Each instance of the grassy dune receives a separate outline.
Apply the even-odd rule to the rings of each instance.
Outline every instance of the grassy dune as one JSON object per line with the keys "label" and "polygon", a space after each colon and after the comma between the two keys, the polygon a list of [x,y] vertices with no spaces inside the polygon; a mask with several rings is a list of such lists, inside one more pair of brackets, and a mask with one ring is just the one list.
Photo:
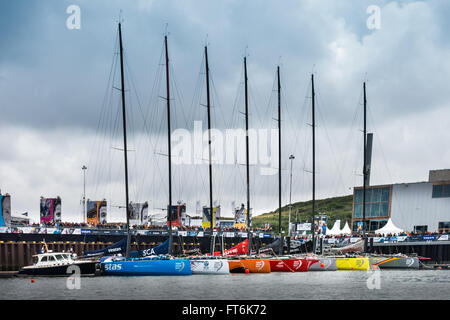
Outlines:
{"label": "grassy dune", "polygon": [[[352,209],[353,194],[347,196],[337,197],[318,200],[315,201],[315,210],[316,216],[320,214],[327,215],[328,222],[327,225],[331,229],[334,224],[335,220],[341,220],[341,229],[345,225],[345,221],[348,221],[350,228]],[[304,202],[292,203],[291,222],[294,222],[296,218],[296,212],[298,209],[297,221],[302,222],[309,222],[311,218],[312,206],[312,201],[308,201]],[[268,222],[274,231],[278,231],[278,208],[274,211],[253,217],[252,222],[253,228],[262,227]],[[287,235],[289,216],[289,206],[287,205],[282,208],[282,229]]]}

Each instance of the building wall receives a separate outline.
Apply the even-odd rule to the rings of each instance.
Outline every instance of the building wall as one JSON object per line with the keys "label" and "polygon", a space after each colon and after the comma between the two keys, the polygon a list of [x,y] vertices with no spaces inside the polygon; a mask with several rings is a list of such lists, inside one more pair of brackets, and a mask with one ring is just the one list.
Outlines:
{"label": "building wall", "polygon": [[423,225],[427,225],[430,232],[438,231],[438,223],[442,221],[450,221],[450,197],[444,198],[432,198],[433,183],[427,182],[421,183],[416,183],[394,184],[392,191],[391,214],[391,219],[395,225],[407,231],[414,231],[414,226]]}

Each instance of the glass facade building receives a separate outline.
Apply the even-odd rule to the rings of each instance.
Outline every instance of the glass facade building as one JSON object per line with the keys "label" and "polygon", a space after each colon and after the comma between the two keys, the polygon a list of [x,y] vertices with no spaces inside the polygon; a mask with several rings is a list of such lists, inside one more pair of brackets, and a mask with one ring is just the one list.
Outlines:
{"label": "glass facade building", "polygon": [[[392,185],[385,186],[366,187],[365,206],[365,216],[367,223],[366,231],[374,231],[384,226],[390,216],[390,203],[392,191]],[[359,187],[354,189],[352,221],[353,231],[357,231],[358,227],[358,222],[361,223],[363,216],[363,187]]]}

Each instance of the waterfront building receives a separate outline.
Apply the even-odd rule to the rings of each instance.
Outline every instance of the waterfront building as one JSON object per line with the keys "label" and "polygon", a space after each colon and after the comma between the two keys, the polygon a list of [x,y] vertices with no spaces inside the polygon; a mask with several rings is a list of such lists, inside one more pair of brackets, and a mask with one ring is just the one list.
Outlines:
{"label": "waterfront building", "polygon": [[[366,230],[370,231],[374,231],[384,226],[390,217],[396,226],[406,231],[423,232],[450,232],[450,169],[443,170],[429,170],[429,181],[408,183],[399,183],[383,185],[367,186],[366,190],[365,213],[367,224]],[[363,187],[354,187],[353,198],[352,221],[352,230],[357,231],[363,220],[362,205],[362,199]]]}

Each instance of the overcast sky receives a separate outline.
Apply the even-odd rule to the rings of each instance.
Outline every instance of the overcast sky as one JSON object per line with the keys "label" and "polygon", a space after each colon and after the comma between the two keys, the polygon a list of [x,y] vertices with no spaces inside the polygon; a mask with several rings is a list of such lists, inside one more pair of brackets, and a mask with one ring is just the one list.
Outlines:
{"label": "overcast sky", "polygon": [[[282,98],[282,182],[283,206],[289,202],[289,155],[294,153],[292,192],[292,202],[311,199],[311,72],[315,76],[317,141],[317,198],[351,194],[353,186],[362,185],[362,82],[367,81],[368,115],[368,131],[374,133],[371,184],[426,181],[430,169],[448,168],[450,131],[448,127],[450,99],[448,92],[450,73],[450,5],[445,1],[343,1],[327,0],[205,1],[118,1],[107,0],[35,1],[16,0],[0,2],[0,102],[0,192],[11,194],[12,213],[17,216],[26,211],[35,222],[39,219],[39,197],[62,197],[62,220],[80,222],[82,218],[83,165],[87,165],[86,196],[91,199],[107,198],[110,221],[125,221],[125,211],[116,207],[124,204],[123,152],[114,148],[121,148],[121,126],[116,126],[121,92],[112,88],[120,86],[117,63],[117,24],[121,10],[126,66],[127,100],[129,104],[130,201],[150,201],[150,213],[161,213],[168,201],[166,129],[165,90],[162,54],[164,35],[167,30],[172,77],[173,129],[183,128],[192,131],[194,120],[206,122],[203,47],[207,42],[213,87],[213,128],[244,128],[243,57],[247,55],[250,92],[250,128],[276,128],[277,108],[274,86],[277,65],[281,66]],[[208,203],[208,184],[207,165],[173,165],[174,201],[186,201],[188,214],[195,215],[197,200],[202,206]],[[231,216],[231,202],[246,203],[245,167],[238,163],[234,165],[214,165],[214,198],[222,205],[222,215]],[[254,215],[273,210],[278,206],[278,175],[262,176],[257,165],[251,167],[251,198]],[[66,8],[77,4],[80,9],[80,29],[68,29]],[[381,9],[379,29],[369,29],[367,7],[375,5]],[[111,68],[115,79],[109,82]]]}

